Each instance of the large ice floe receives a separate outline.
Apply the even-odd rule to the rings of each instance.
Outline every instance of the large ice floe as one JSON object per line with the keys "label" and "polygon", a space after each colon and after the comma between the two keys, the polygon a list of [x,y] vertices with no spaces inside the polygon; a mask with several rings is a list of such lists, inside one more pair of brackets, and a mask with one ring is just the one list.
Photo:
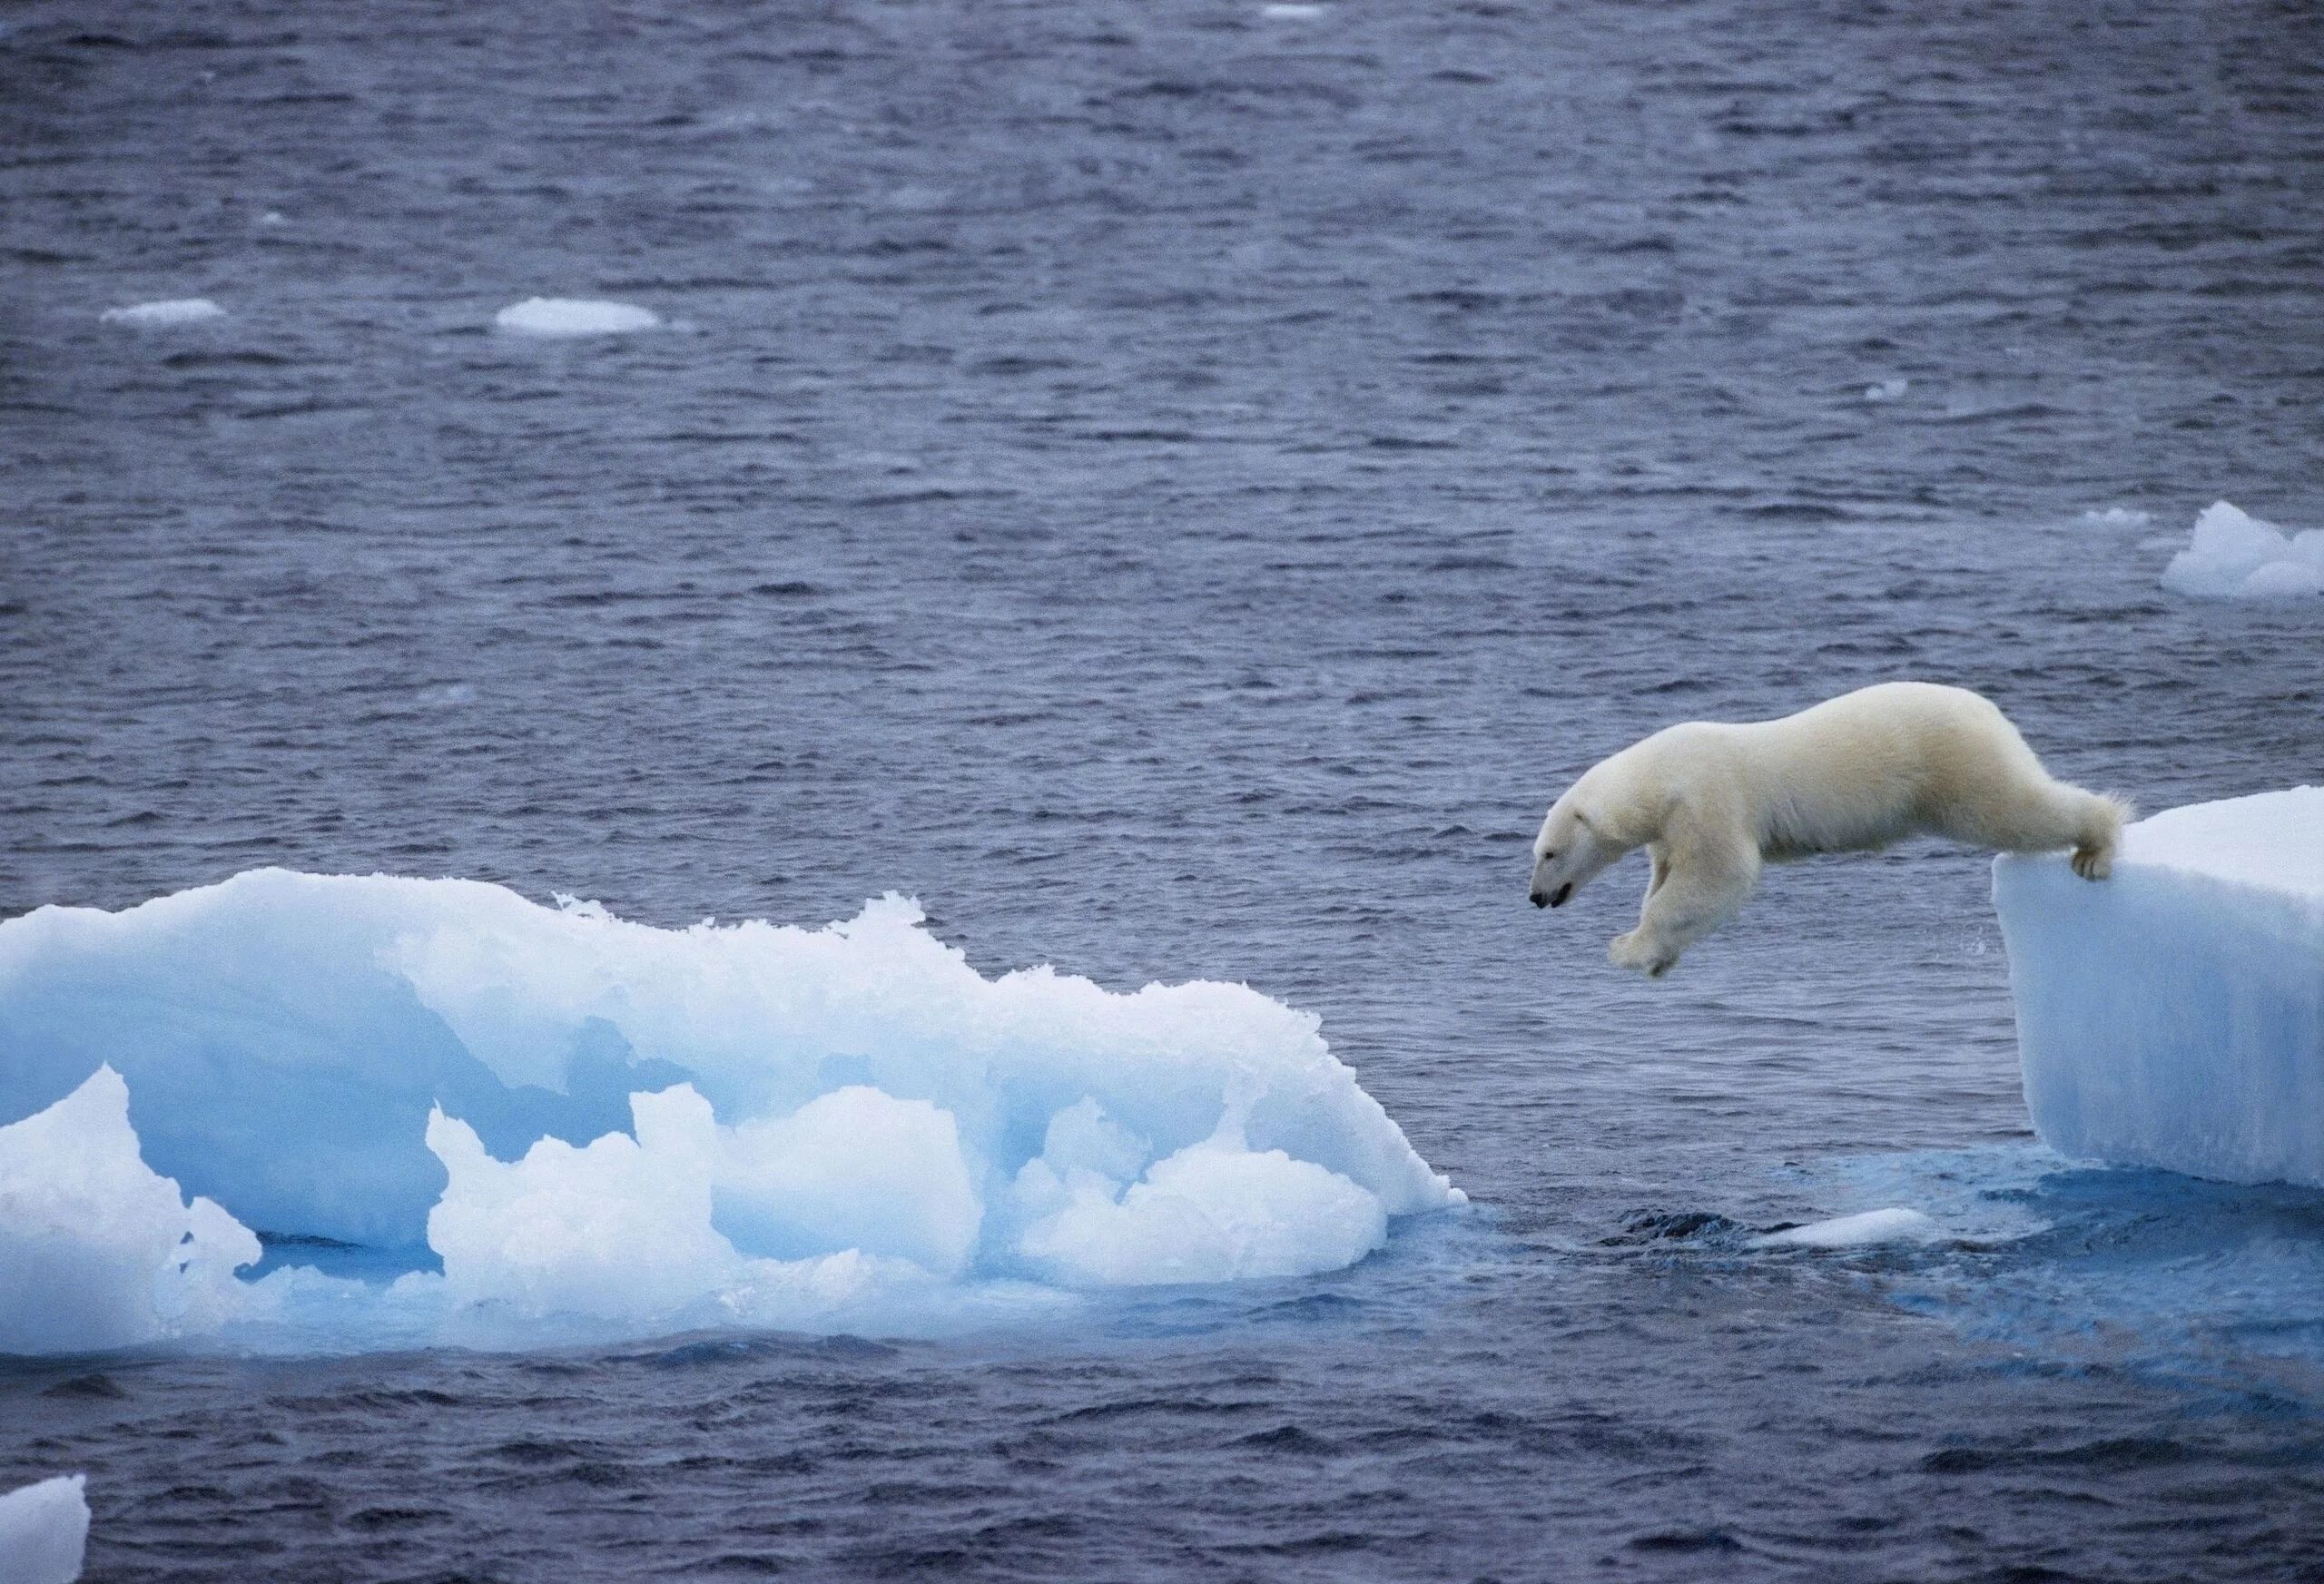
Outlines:
{"label": "large ice floe", "polygon": [[2222,499],[2202,511],[2195,523],[2188,547],[2176,554],[2162,574],[2162,585],[2175,593],[2200,597],[2254,599],[2324,595],[2324,529],[2309,529],[2293,534],[2249,515]]}
{"label": "large ice floe", "polygon": [[0,1495],[0,1584],[71,1584],[81,1576],[91,1515],[84,1492],[84,1476],[75,1474],[47,1479]]}
{"label": "large ice floe", "polygon": [[624,921],[586,902],[545,908],[488,883],[257,871],[119,912],[49,907],[0,925],[0,1353],[75,1351],[205,1337],[335,1346],[656,1333],[718,1323],[908,1331],[1070,1304],[1080,1289],[1305,1275],[1346,1265],[1384,1243],[1387,1220],[1461,1202],[1323,1041],[1315,1019],[1239,985],[1197,982],[1118,994],[1043,968],[987,979],[925,930],[915,904],[892,896],[817,931],[756,922],[670,930]]}
{"label": "large ice floe", "polygon": [[2171,810],[2126,828],[2111,880],[2093,884],[2073,876],[2063,855],[2003,857],[1995,862],[1994,896],[2009,952],[2028,1107],[2043,1140],[2067,1156],[2158,1167],[2233,1182],[2324,1185],[2324,788],[2304,787]]}

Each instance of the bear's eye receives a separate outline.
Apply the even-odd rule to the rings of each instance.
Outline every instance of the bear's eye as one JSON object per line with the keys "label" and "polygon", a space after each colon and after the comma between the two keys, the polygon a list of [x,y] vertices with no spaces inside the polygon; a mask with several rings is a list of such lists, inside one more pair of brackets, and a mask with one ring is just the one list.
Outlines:
{"label": "bear's eye", "polygon": [[1540,861],[1546,862],[1555,860],[1556,854],[1553,851],[1544,851],[1540,857]]}

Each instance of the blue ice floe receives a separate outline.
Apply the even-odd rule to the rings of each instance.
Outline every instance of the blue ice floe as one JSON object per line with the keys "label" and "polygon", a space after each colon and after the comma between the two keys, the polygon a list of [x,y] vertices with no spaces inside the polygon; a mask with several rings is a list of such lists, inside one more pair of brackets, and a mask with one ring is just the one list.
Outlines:
{"label": "blue ice floe", "polygon": [[[1239,985],[1200,982],[1118,994],[1043,968],[987,979],[924,930],[916,905],[891,896],[822,930],[750,923],[667,930],[617,920],[590,903],[546,908],[487,883],[259,871],[118,912],[53,907],[0,924],[0,1353],[70,1352],[224,1335],[332,1346],[657,1333],[704,1324],[921,1331],[997,1309],[1053,1306],[1082,1289],[1304,1275],[1347,1265],[1384,1243],[1388,1220],[1462,1202],[1324,1044],[1315,1019]],[[300,1250],[389,1249],[391,1282],[340,1279]]]}
{"label": "blue ice floe", "polygon": [[2226,1181],[2324,1186],[2324,789],[2304,787],[2171,810],[2126,828],[2111,880],[2094,884],[2074,877],[2063,855],[2002,856],[1994,867],[1994,897],[2008,948],[2028,1108],[2043,1142],[2068,1157],[2167,1169]]}

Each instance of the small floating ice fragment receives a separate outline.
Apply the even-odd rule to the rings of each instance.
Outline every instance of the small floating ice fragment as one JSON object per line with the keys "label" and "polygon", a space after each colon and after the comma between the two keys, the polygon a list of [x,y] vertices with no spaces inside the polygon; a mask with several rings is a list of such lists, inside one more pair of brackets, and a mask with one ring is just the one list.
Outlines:
{"label": "small floating ice fragment", "polygon": [[2324,529],[2311,529],[2292,535],[2221,499],[2198,517],[2188,546],[2174,556],[2162,576],[2162,585],[2173,592],[2195,597],[2251,599],[2309,596],[2324,594]]}
{"label": "small floating ice fragment", "polygon": [[49,1478],[0,1495],[0,1584],[71,1584],[81,1576],[91,1515],[84,1492],[84,1475]]}
{"label": "small floating ice fragment", "polygon": [[1263,17],[1280,20],[1302,20],[1314,19],[1323,15],[1326,7],[1321,4],[1295,3],[1292,0],[1275,0],[1260,7],[1260,14]]}
{"label": "small floating ice fragment", "polygon": [[103,322],[143,328],[158,328],[201,322],[226,316],[226,310],[208,299],[184,299],[153,301],[104,310],[99,317]]}
{"label": "small floating ice fragment", "polygon": [[1926,1242],[1942,1235],[1934,1220],[1918,1211],[1902,1207],[1890,1207],[1827,1219],[1765,1235],[1752,1240],[1751,1247],[1795,1247],[1835,1249],[1904,1242]]}
{"label": "small floating ice fragment", "polygon": [[1863,395],[1866,401],[1877,403],[1894,400],[1904,395],[1909,388],[1909,380],[1902,377],[1874,383],[1865,389]]}
{"label": "small floating ice fragment", "polygon": [[655,328],[662,322],[658,315],[643,307],[607,300],[534,298],[501,310],[495,317],[495,327],[506,331],[544,337],[576,337],[634,332]]}
{"label": "small floating ice fragment", "polygon": [[2120,527],[2139,527],[2147,526],[2152,520],[2152,514],[2142,510],[2114,506],[2102,508],[2091,508],[2081,513],[2081,521],[2096,526]]}

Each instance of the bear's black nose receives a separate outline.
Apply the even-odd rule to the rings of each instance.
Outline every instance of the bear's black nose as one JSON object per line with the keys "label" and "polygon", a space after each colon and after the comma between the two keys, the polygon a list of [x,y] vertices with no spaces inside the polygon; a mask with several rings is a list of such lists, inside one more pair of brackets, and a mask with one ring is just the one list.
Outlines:
{"label": "bear's black nose", "polygon": [[1535,890],[1530,893],[1530,900],[1538,908],[1546,908],[1549,904],[1547,896],[1542,891]]}

